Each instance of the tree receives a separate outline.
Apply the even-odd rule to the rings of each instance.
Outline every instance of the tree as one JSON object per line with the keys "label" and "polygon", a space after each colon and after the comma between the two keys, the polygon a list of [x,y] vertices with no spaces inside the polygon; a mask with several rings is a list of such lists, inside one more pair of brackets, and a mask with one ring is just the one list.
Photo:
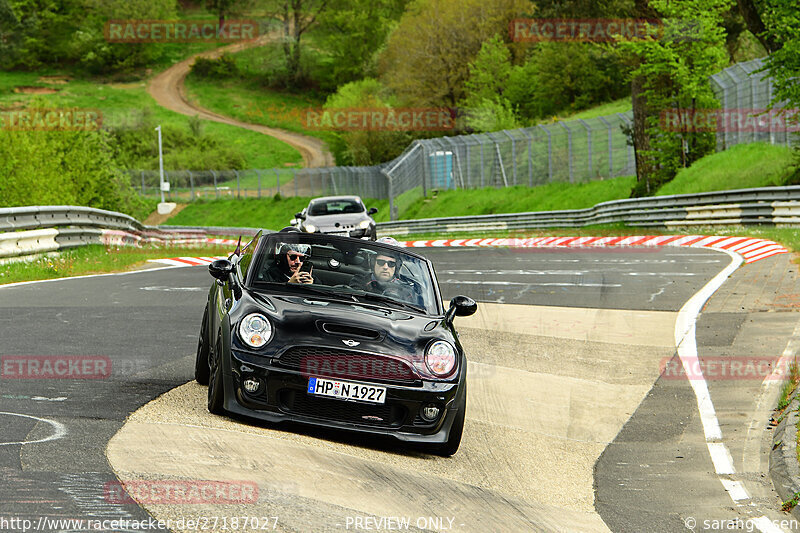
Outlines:
{"label": "tree", "polygon": [[768,31],[760,13],[757,4],[769,4],[778,9],[784,8],[797,11],[797,6],[791,7],[791,2],[774,2],[774,0],[765,0],[762,2],[755,0],[737,0],[739,10],[747,27],[750,31],[761,43],[768,52],[776,52],[781,46],[782,42],[780,37],[772,31]]}
{"label": "tree", "polygon": [[331,61],[329,79],[334,87],[366,77],[373,77],[377,74],[376,57],[384,46],[388,36],[396,25],[409,0],[333,0],[329,8],[321,12],[319,18],[319,30],[324,44],[323,49],[330,55]]}
{"label": "tree", "polygon": [[[387,161],[397,156],[411,141],[411,134],[401,131],[373,131],[367,129],[356,131],[344,131],[339,133],[347,146],[342,156],[346,165],[373,165]],[[331,110],[338,109],[392,109],[394,102],[380,82],[374,79],[367,78],[356,82],[352,82],[341,86],[335,94],[329,96],[324,107]]]}
{"label": "tree", "polygon": [[150,63],[160,55],[164,48],[148,43],[109,43],[104,34],[105,24],[111,19],[133,20],[156,20],[174,18],[176,0],[107,0],[91,3],[86,0],[0,0],[0,68],[36,69],[44,65],[62,66],[80,64],[92,72],[105,74],[120,71],[128,71]]}
{"label": "tree", "polygon": [[225,17],[241,11],[251,2],[248,0],[206,0],[206,8],[217,14],[220,26],[221,28],[224,24]]}
{"label": "tree", "polygon": [[513,67],[503,94],[516,109],[521,120],[533,121],[553,116],[562,112],[582,110],[604,102],[621,98],[630,95],[630,85],[626,79],[628,75],[626,66],[617,55],[608,50],[608,46],[594,43],[541,43],[532,49],[524,64]]}
{"label": "tree", "polygon": [[[660,124],[661,113],[672,109],[689,110],[715,107],[716,103],[708,81],[709,76],[720,70],[727,63],[722,17],[729,0],[637,0],[638,15],[642,18],[660,18],[666,23],[661,38],[619,43],[619,49],[630,58],[634,65],[631,84],[634,115],[632,134],[637,166],[637,183],[633,195],[652,195],[660,185],[673,178],[679,168],[688,166],[711,150],[714,145],[713,133],[698,132],[689,127],[665,128]],[[687,27],[683,20],[691,20],[693,25]]]}
{"label": "tree", "polygon": [[283,50],[290,82],[296,84],[300,82],[301,74],[301,39],[304,34],[317,23],[318,18],[328,7],[330,0],[266,0],[265,7],[268,15],[280,21],[283,29]]}
{"label": "tree", "polygon": [[14,55],[19,42],[15,35],[18,30],[20,23],[17,17],[6,0],[0,0],[0,68],[8,67]]}
{"label": "tree", "polygon": [[461,106],[465,108],[466,116],[466,123],[469,128],[479,131],[494,131],[519,127],[511,104],[503,94],[512,70],[511,53],[498,34],[483,44],[474,61],[468,65],[469,77],[464,85],[465,98],[461,101]]}
{"label": "tree", "polygon": [[521,16],[529,6],[527,2],[520,0],[417,0],[409,6],[391,35],[379,61],[380,78],[386,86],[394,90],[405,105],[454,107],[464,96],[464,84],[469,76],[469,63],[474,60],[484,42],[496,34],[508,36],[509,21]]}
{"label": "tree", "polygon": [[[793,124],[800,124],[800,118],[797,111],[800,107],[800,57],[800,12],[795,8],[776,0],[769,0],[767,9],[764,16],[767,27],[767,41],[775,43],[776,48],[766,59],[766,69],[771,77],[774,85],[774,95],[770,106],[775,106],[783,102],[787,103],[786,107],[795,111],[790,118]],[[800,146],[795,144],[795,154],[800,160]],[[800,169],[795,174],[795,178],[800,177]]]}
{"label": "tree", "polygon": [[544,18],[612,18],[629,16],[633,6],[633,0],[531,0],[531,6],[537,17]]}
{"label": "tree", "polygon": [[129,178],[120,171],[112,156],[113,151],[106,133],[102,131],[12,131],[0,129],[0,174],[3,178],[0,182],[0,196],[3,200],[3,206],[46,205],[80,205],[124,212],[140,217],[147,214],[142,211],[143,204],[131,187]]}

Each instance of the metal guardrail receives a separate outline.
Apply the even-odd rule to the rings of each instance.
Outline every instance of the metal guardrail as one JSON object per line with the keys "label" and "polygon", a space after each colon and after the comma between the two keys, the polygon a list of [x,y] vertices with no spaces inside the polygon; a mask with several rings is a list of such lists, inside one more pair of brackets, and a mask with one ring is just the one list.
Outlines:
{"label": "metal guardrail", "polygon": [[[385,222],[377,224],[379,235],[438,234],[506,230],[518,230],[562,227],[573,228],[599,224],[622,223],[628,226],[651,227],[683,227],[717,225],[747,225],[754,224],[800,226],[800,186],[747,189],[609,201],[586,209],[435,218],[417,220]],[[0,208],[0,258],[33,254],[89,244],[123,245],[150,242],[181,244],[206,242],[208,234],[237,235],[253,235],[259,228],[162,226],[149,227],[124,214],[85,207],[65,206]]]}
{"label": "metal guardrail", "polygon": [[180,244],[199,243],[206,241],[206,231],[193,229],[167,230],[155,227],[146,226],[129,216],[121,213],[79,206],[32,206],[28,207],[0,208],[0,258],[16,257],[53,251],[90,244],[118,245],[137,244],[142,242]]}
{"label": "metal guardrail", "polygon": [[382,222],[378,224],[379,235],[399,235],[433,233],[474,232],[494,230],[518,230],[563,227],[581,227],[601,224],[622,223],[628,226],[651,227],[672,227],[710,225],[737,225],[754,224],[777,225],[800,225],[800,186],[771,187],[619,200],[601,203],[586,209],[435,218],[407,221]]}

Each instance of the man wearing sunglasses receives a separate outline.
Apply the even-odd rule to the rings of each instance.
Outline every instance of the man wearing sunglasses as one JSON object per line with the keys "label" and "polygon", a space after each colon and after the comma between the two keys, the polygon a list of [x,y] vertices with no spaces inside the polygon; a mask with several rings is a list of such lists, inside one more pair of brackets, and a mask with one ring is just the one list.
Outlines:
{"label": "man wearing sunglasses", "polygon": [[407,301],[416,301],[412,288],[402,281],[398,276],[402,263],[401,259],[392,255],[388,252],[380,251],[370,260],[371,272],[365,276],[361,275],[357,276],[351,281],[350,286],[357,289],[386,295]]}
{"label": "man wearing sunglasses", "polygon": [[267,281],[301,284],[313,284],[314,280],[310,271],[301,270],[302,265],[310,259],[311,249],[310,245],[300,244],[283,244],[278,253],[275,262],[267,271],[266,277]]}

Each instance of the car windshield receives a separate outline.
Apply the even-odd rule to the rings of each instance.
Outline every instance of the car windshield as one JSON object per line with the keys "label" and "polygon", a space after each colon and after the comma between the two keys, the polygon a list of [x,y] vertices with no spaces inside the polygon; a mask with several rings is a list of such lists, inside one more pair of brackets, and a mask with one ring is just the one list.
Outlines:
{"label": "car windshield", "polygon": [[[434,279],[426,261],[399,248],[368,241],[314,234],[292,233],[277,233],[268,236],[260,252],[257,265],[253,272],[250,283],[254,288],[275,289],[277,285],[286,290],[325,295],[335,298],[399,308],[434,315],[439,313]],[[309,270],[314,281],[310,284],[288,283],[289,278],[298,270]]]}
{"label": "car windshield", "polygon": [[317,201],[310,204],[308,211],[309,215],[314,216],[318,216],[346,214],[360,213],[364,211],[364,207],[359,201],[352,199],[334,199],[336,200]]}

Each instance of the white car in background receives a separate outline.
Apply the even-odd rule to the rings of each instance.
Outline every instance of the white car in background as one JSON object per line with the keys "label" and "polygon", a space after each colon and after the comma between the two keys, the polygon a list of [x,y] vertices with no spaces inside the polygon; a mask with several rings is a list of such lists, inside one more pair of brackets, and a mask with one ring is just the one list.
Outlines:
{"label": "white car in background", "polygon": [[377,236],[376,223],[370,216],[378,212],[377,208],[366,209],[359,196],[330,196],[313,199],[303,211],[295,214],[295,219],[290,223],[303,232],[328,234],[375,240]]}

